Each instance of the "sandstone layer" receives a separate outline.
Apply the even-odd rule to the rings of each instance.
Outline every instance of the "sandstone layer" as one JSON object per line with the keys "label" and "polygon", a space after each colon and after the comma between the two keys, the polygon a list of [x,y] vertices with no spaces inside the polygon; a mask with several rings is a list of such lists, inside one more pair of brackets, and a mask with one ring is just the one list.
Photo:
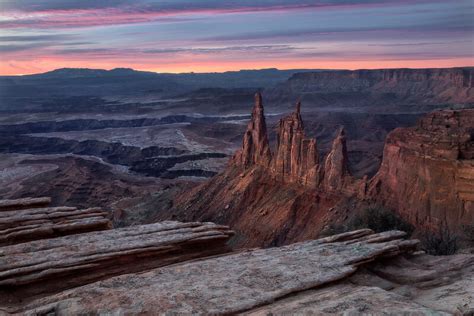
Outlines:
{"label": "sandstone layer", "polygon": [[98,208],[80,209],[73,207],[46,207],[50,202],[51,198],[26,198],[17,200],[0,200],[0,246],[14,244],[34,240],[81,233],[91,231],[96,231],[110,229],[112,225],[107,212]]}
{"label": "sandstone layer", "polygon": [[98,208],[94,208],[79,210],[73,207],[47,207],[49,208],[28,209],[16,211],[12,211],[0,212],[0,246],[47,238],[76,234],[83,232],[105,230],[110,229],[112,225],[107,212]]}
{"label": "sandstone layer", "polygon": [[236,164],[239,164],[245,167],[256,165],[269,166],[271,159],[271,154],[268,139],[262,97],[260,93],[255,94],[255,102],[250,121],[249,123],[243,139],[242,149],[236,153],[233,159]]}
{"label": "sandstone layer", "polygon": [[318,240],[294,244],[279,248],[260,249],[247,251],[154,269],[141,274],[128,274],[74,289],[49,297],[37,300],[17,309],[13,307],[9,311],[18,312],[27,310],[31,313],[73,314],[78,313],[93,314],[98,312],[111,314],[120,313],[131,314],[190,313],[218,314],[243,312],[265,304],[269,304],[285,296],[320,286],[343,279],[354,273],[359,266],[378,259],[395,256],[415,250],[419,241],[402,239],[405,233],[397,231],[374,234],[369,230],[362,230]]}
{"label": "sandstone layer", "polygon": [[266,93],[274,103],[282,100],[302,97],[303,102],[313,102],[321,106],[379,106],[393,105],[401,108],[420,107],[426,104],[468,104],[474,102],[474,68],[470,67],[462,68],[438,69],[395,69],[327,71],[298,73],[293,75],[289,80]]}
{"label": "sandstone layer", "polygon": [[474,110],[455,111],[451,110],[436,111],[422,118],[416,127],[410,128],[399,128],[390,133],[386,141],[382,163],[378,173],[370,182],[369,197],[398,212],[405,218],[418,227],[436,228],[445,223],[454,230],[459,232],[463,225],[474,225]]}
{"label": "sandstone layer", "polygon": [[[266,158],[264,164],[248,158],[244,164],[232,160],[226,170],[206,183],[177,198],[177,202],[170,212],[159,212],[155,219],[164,220],[171,217],[183,220],[213,221],[233,227],[237,232],[232,244],[239,247],[280,245],[318,237],[324,228],[336,223],[342,223],[364,208],[375,205],[385,207],[396,212],[420,230],[437,230],[445,223],[453,230],[460,233],[474,224],[474,109],[436,111],[420,120],[416,127],[395,129],[387,138],[382,163],[377,175],[370,179],[366,176],[359,178],[352,176],[348,163],[349,158],[344,128],[339,130],[327,155],[321,160],[315,140],[306,137],[300,109],[302,105],[298,102],[294,112],[279,121],[276,148],[270,162]],[[246,135],[258,134],[263,140],[268,138],[260,124],[263,118],[253,115],[248,127]],[[268,142],[244,142],[243,150],[250,152],[268,152]],[[252,111],[262,113],[261,102]]]}
{"label": "sandstone layer", "polygon": [[0,298],[1,303],[14,302],[19,299],[24,300],[37,295],[42,295],[85,284],[115,275],[141,271],[199,257],[212,255],[228,251],[226,242],[232,234],[228,227],[216,225],[211,223],[192,223],[164,222],[159,223],[98,232],[93,232],[71,236],[39,240],[0,248]]}
{"label": "sandstone layer", "polygon": [[45,207],[46,206],[50,205],[51,201],[51,198],[47,197],[41,197],[39,198],[30,198],[16,199],[4,200],[0,200],[0,211],[4,211],[19,210],[27,208]]}

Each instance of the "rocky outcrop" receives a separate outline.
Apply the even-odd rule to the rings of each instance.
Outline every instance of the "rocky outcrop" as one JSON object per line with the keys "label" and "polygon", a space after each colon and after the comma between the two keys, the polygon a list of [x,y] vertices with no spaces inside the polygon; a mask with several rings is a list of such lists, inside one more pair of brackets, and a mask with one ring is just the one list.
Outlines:
{"label": "rocky outcrop", "polygon": [[269,145],[266,125],[262,97],[260,93],[255,94],[255,102],[250,122],[244,135],[242,149],[236,153],[233,159],[234,163],[241,165],[247,168],[254,165],[269,166],[271,159],[271,153]]}
{"label": "rocky outcrop", "polygon": [[51,198],[47,197],[42,197],[38,198],[29,198],[4,200],[0,200],[0,212],[3,211],[8,211],[25,209],[30,208],[44,207],[48,206],[51,202]]}
{"label": "rocky outcrop", "polygon": [[217,254],[228,251],[226,242],[232,234],[228,227],[216,225],[211,223],[194,223],[165,222],[159,223],[62,237],[35,241],[0,248],[1,257],[0,280],[0,303],[5,303],[9,300],[25,299],[37,295],[42,295],[85,284],[115,275],[141,271],[199,257]]}
{"label": "rocky outcrop", "polygon": [[316,186],[318,179],[319,154],[317,147],[316,140],[305,138],[304,127],[300,111],[302,103],[298,102],[296,106],[295,112],[279,121],[276,152],[272,164],[272,170],[274,174],[279,180],[289,182],[298,182],[304,184]]}
{"label": "rocky outcrop", "polygon": [[336,191],[341,190],[344,186],[346,178],[351,176],[350,172],[348,168],[348,158],[345,132],[343,128],[341,128],[338,133],[332,144],[331,150],[326,157],[324,168],[324,186],[326,190],[332,191]]}
{"label": "rocky outcrop", "polygon": [[377,315],[381,314],[388,315],[408,314],[421,315],[470,315],[474,310],[474,255],[461,255],[437,257],[421,254],[406,256],[401,256],[384,260],[361,269],[351,277],[335,284],[291,295],[285,298],[245,313],[247,315],[281,315],[294,314],[317,315],[357,315],[364,314]]}
{"label": "rocky outcrop", "polygon": [[423,118],[415,128],[399,128],[390,133],[386,141],[383,160],[379,171],[370,183],[369,196],[375,200],[397,211],[405,218],[418,227],[424,227],[434,229],[445,223],[456,231],[461,231],[462,225],[472,225],[474,221],[474,110],[464,110],[460,111],[447,110],[434,112]]}
{"label": "rocky outcrop", "polygon": [[96,313],[100,310],[102,313],[148,314],[175,313],[180,314],[232,314],[247,311],[265,304],[269,304],[281,298],[343,279],[357,271],[358,267],[381,258],[392,257],[415,250],[419,241],[402,239],[405,233],[397,231],[375,234],[369,230],[361,230],[323,239],[294,244],[284,247],[252,250],[155,269],[141,274],[129,274],[85,286],[32,302],[16,310],[13,306],[10,311],[20,312],[27,310],[38,313],[53,312],[57,314]]}
{"label": "rocky outcrop", "polygon": [[351,175],[348,165],[348,154],[344,129],[339,130],[329,152],[320,165],[316,141],[306,138],[298,102],[295,112],[280,120],[278,127],[276,150],[270,165],[242,165],[232,161],[225,171],[197,188],[179,197],[171,211],[158,212],[157,219],[164,220],[172,217],[183,220],[213,221],[233,227],[236,231],[236,236],[231,242],[237,246],[269,246],[285,244],[317,237],[324,228],[336,223],[341,223],[354,217],[354,212],[373,205],[384,206],[399,213],[417,228],[434,228],[447,221],[450,227],[458,231],[474,222],[474,176],[472,131],[474,127],[473,110],[439,111],[427,116],[414,128],[395,129],[387,139],[383,162],[376,176],[369,180],[367,176],[357,179]]}
{"label": "rocky outcrop", "polygon": [[46,207],[50,202],[51,198],[26,198],[17,200],[0,200],[0,246],[8,245],[35,240],[75,234],[86,232],[110,229],[112,225],[107,212],[97,208],[92,208],[80,210],[74,207]]}

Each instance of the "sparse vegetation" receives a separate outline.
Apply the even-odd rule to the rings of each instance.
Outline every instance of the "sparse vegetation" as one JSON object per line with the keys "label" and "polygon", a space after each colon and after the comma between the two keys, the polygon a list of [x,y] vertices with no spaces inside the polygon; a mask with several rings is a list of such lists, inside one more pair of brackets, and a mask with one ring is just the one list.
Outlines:
{"label": "sparse vegetation", "polygon": [[465,237],[469,242],[474,242],[474,224],[470,224],[472,225],[463,225],[462,229]]}
{"label": "sparse vegetation", "polygon": [[380,232],[392,230],[399,230],[404,231],[411,235],[414,229],[414,227],[395,213],[382,207],[370,207],[357,214],[353,217],[343,224],[333,224],[328,226],[322,233],[322,235],[326,236],[364,228],[372,229],[375,232]]}
{"label": "sparse vegetation", "polygon": [[423,250],[432,255],[450,255],[455,254],[458,249],[458,236],[451,231],[445,221],[440,227],[438,231],[434,232],[427,232],[420,238]]}

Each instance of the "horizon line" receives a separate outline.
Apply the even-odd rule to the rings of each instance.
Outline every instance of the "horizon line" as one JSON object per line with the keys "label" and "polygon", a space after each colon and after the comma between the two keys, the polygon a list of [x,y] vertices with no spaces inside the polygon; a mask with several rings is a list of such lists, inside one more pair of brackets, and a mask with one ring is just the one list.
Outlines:
{"label": "horizon line", "polygon": [[177,75],[184,74],[221,74],[230,72],[251,71],[258,71],[269,70],[286,71],[290,70],[301,71],[350,71],[377,70],[384,70],[407,69],[449,69],[470,68],[474,68],[474,64],[472,65],[445,67],[404,67],[370,68],[279,68],[275,67],[255,68],[244,68],[231,70],[217,71],[200,71],[178,72],[174,72],[170,71],[166,72],[153,71],[153,70],[138,69],[126,67],[100,68],[72,67],[62,67],[42,72],[33,73],[3,74],[0,73],[0,77],[16,77],[38,75],[50,73],[55,71],[68,69],[75,70],[94,70],[111,71],[120,69],[136,71],[137,72],[146,72],[158,74],[173,74]]}

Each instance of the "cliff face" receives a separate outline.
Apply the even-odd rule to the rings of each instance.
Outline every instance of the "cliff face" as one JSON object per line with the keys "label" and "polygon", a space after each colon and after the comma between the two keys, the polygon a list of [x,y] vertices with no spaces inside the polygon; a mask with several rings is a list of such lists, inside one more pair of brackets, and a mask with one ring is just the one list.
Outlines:
{"label": "cliff face", "polygon": [[445,222],[458,232],[463,224],[474,224],[474,110],[452,111],[448,110],[435,112],[421,119],[417,126],[412,128],[400,128],[395,130],[387,137],[382,164],[379,171],[371,181],[368,194],[369,197],[395,210],[412,223],[419,227],[435,228]]}
{"label": "cliff face", "polygon": [[[304,100],[317,100],[320,105],[325,103],[324,99],[331,98],[330,104],[334,105],[338,103],[349,104],[360,103],[369,105],[393,103],[401,105],[411,104],[415,105],[428,104],[453,103],[474,103],[474,68],[470,67],[464,68],[432,69],[391,69],[343,71],[330,71],[299,73],[295,74],[285,83],[268,93],[269,96],[277,100],[281,97],[286,96],[295,97],[304,96]],[[334,99],[334,94],[342,94],[351,97],[345,100],[342,95]],[[318,98],[322,95],[327,98]]]}
{"label": "cliff face", "polygon": [[[157,219],[162,220],[170,217],[187,221],[213,221],[231,226],[238,233],[232,242],[238,246],[260,246],[279,245],[314,238],[328,225],[345,220],[361,206],[375,203],[392,209],[419,228],[436,229],[443,221],[458,231],[462,225],[474,223],[474,152],[473,148],[474,110],[448,111],[438,111],[422,119],[416,127],[395,129],[386,140],[383,162],[379,171],[372,179],[357,179],[352,176],[348,166],[348,158],[345,132],[340,128],[330,150],[321,164],[315,140],[306,138],[298,102],[295,112],[279,121],[275,154],[270,154],[266,131],[261,124],[264,120],[262,108],[258,106],[262,102],[257,102],[245,136],[242,151],[237,154],[224,172],[191,192],[180,197],[171,212],[161,213]],[[252,141],[258,136],[259,141]]]}

